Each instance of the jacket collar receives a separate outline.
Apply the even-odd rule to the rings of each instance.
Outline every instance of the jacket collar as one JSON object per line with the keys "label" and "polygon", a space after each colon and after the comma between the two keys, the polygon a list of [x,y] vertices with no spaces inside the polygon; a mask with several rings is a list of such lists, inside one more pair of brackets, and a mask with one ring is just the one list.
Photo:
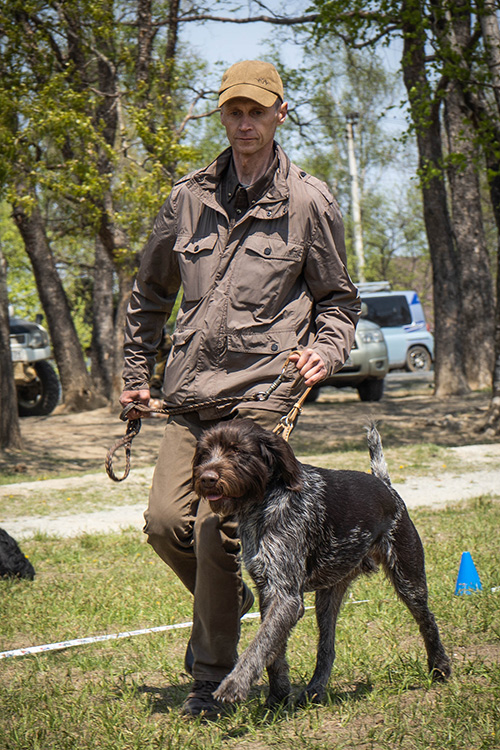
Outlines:
{"label": "jacket collar", "polygon": [[[210,164],[205,168],[194,173],[188,183],[188,187],[205,203],[214,208],[221,209],[215,198],[215,193],[224,173],[228,167],[232,156],[232,150],[230,146],[225,150]],[[278,159],[278,165],[272,183],[264,194],[257,202],[257,207],[288,200],[289,192],[287,181],[290,170],[290,160],[281,147],[275,141],[275,146]]]}

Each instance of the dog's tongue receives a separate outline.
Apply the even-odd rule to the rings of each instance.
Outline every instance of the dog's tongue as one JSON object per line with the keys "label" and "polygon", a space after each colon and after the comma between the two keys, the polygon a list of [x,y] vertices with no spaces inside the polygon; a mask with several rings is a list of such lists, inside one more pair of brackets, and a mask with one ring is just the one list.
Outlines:
{"label": "dog's tongue", "polygon": [[222,499],[223,495],[221,494],[216,494],[218,495],[212,494],[210,495],[206,495],[206,499],[210,502],[215,502],[221,499]]}

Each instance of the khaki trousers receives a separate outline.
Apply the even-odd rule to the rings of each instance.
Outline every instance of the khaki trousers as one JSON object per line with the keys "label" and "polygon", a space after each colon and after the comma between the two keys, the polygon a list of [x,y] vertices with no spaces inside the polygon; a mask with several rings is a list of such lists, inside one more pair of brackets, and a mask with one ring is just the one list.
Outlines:
{"label": "khaki trousers", "polygon": [[[193,596],[193,623],[191,642],[194,658],[193,675],[195,679],[221,681],[231,670],[237,659],[242,588],[240,561],[240,548],[236,522],[229,519],[223,520],[211,511],[207,502],[199,500],[191,490],[191,465],[197,438],[217,421],[201,422],[197,414],[169,418],[160,446],[159,455],[153,478],[148,508],[144,515],[146,523],[144,529],[149,542],[156,552],[175,573]],[[267,429],[273,429],[282,415],[276,411],[245,408],[238,409],[231,417],[250,417]]]}

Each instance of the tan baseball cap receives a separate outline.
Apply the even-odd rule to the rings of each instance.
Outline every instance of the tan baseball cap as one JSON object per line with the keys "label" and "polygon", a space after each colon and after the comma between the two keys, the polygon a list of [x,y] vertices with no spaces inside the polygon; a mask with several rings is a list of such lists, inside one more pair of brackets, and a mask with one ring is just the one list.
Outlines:
{"label": "tan baseball cap", "polygon": [[265,107],[273,106],[278,96],[283,101],[284,97],[283,84],[276,68],[270,63],[257,60],[250,60],[237,63],[232,66],[224,73],[219,91],[219,107],[229,100],[238,97],[247,98],[257,102]]}

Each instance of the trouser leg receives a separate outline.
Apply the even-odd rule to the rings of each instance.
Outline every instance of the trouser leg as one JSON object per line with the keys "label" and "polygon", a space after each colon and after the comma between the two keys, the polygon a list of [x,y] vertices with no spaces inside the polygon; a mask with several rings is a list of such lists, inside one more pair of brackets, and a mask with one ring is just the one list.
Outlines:
{"label": "trouser leg", "polygon": [[[198,500],[191,490],[191,464],[197,439],[202,432],[214,423],[200,422],[196,414],[169,419],[160,447],[158,462],[154,473],[144,531],[148,534],[148,541],[159,555],[174,571],[189,591],[194,595],[193,614],[193,627],[191,641],[194,658],[193,674],[196,679],[219,681],[231,670],[236,660],[239,634],[239,620],[242,584],[239,556],[240,549],[236,523],[213,514],[206,502]],[[262,410],[241,409],[237,415],[251,417],[267,428],[275,427],[281,414]]]}
{"label": "trouser leg", "polygon": [[193,453],[197,438],[201,431],[194,420],[188,420],[181,417],[169,419],[161,442],[149,496],[149,504],[144,516],[146,521],[144,531],[148,536],[148,541],[156,552],[174,571],[188,590],[194,594],[196,578],[196,559],[194,553],[194,526],[199,500],[192,492],[190,482],[189,460]]}

